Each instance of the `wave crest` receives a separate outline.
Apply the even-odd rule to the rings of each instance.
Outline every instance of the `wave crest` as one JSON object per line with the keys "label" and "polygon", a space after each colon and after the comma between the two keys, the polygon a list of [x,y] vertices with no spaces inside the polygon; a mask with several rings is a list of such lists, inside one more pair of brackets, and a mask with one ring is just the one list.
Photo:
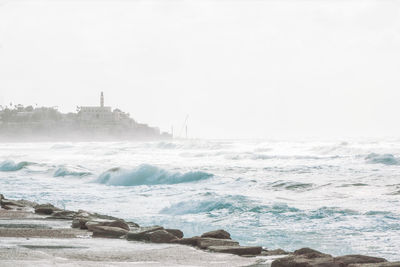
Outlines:
{"label": "wave crest", "polygon": [[284,203],[275,203],[270,206],[260,204],[251,200],[244,196],[238,195],[214,196],[208,195],[207,199],[197,200],[189,200],[175,203],[168,207],[162,209],[160,213],[164,214],[175,215],[195,214],[202,213],[213,213],[213,212],[230,214],[238,212],[239,213],[254,213],[258,214],[263,213],[268,213],[278,215],[284,213],[298,212],[298,208],[291,207]]}
{"label": "wave crest", "polygon": [[84,171],[70,170],[64,167],[61,167],[57,169],[53,175],[55,177],[73,176],[79,177],[84,176],[90,175],[92,173]]}
{"label": "wave crest", "polygon": [[107,171],[101,174],[96,181],[96,182],[109,185],[122,186],[156,185],[161,184],[175,184],[193,182],[204,180],[209,178],[213,176],[213,174],[198,171],[192,172],[188,172],[183,174],[178,172],[173,173],[163,169],[147,164],[143,164],[136,168],[131,170],[127,170],[119,168],[114,168]]}
{"label": "wave crest", "polygon": [[24,161],[17,163],[13,162],[15,161],[10,160],[6,160],[0,163],[0,171],[5,171],[3,172],[12,171],[16,171],[20,170],[26,166],[27,166],[33,163],[31,163],[26,161]]}
{"label": "wave crest", "polygon": [[393,155],[391,154],[381,154],[371,153],[365,157],[365,161],[366,159],[367,163],[374,164],[394,165],[400,165],[400,160]]}

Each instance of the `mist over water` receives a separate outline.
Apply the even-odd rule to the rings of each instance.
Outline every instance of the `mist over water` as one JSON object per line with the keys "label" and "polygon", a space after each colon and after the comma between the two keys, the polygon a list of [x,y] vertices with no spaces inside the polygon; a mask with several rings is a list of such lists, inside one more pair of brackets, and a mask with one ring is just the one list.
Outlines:
{"label": "mist over water", "polygon": [[220,228],[226,229],[242,244],[254,245],[291,250],[306,246],[337,255],[356,253],[380,256],[392,260],[399,260],[398,249],[400,245],[400,165],[400,141],[376,140],[361,142],[309,142],[206,140],[176,140],[159,142],[8,143],[0,143],[0,192],[10,198],[22,198],[35,201],[49,202],[67,209],[86,209],[120,217],[145,225],[156,224],[182,229],[187,236],[197,235],[205,231]]}

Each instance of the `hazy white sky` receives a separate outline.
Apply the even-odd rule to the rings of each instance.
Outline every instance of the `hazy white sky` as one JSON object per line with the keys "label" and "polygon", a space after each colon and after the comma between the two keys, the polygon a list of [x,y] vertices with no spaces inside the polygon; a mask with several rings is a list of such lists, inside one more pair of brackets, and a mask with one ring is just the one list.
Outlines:
{"label": "hazy white sky", "polygon": [[346,1],[342,0],[288,1],[187,0],[173,1],[56,1],[5,1],[0,0],[0,104],[13,103],[59,106],[61,111],[74,111],[77,105],[98,105],[100,91],[104,91],[107,104],[131,113],[134,119],[168,131],[173,124],[178,134],[187,114],[189,115],[189,133],[191,137],[225,138],[331,136],[400,136],[400,1]]}

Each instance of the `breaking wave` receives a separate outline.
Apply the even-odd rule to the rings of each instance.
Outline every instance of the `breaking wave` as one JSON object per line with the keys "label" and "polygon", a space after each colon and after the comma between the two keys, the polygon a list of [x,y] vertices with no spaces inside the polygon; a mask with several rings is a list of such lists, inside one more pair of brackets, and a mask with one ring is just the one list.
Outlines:
{"label": "breaking wave", "polygon": [[134,169],[128,170],[120,168],[114,168],[107,171],[101,174],[96,180],[96,182],[109,185],[120,186],[132,186],[147,185],[170,184],[175,184],[193,182],[204,180],[212,177],[214,175],[204,172],[197,171],[193,172],[188,172],[183,174],[178,172],[170,172],[152,165],[144,164]]}
{"label": "breaking wave", "polygon": [[53,175],[55,177],[73,176],[79,177],[84,176],[90,175],[91,174],[90,172],[80,171],[70,170],[64,167],[61,167],[57,169]]}
{"label": "breaking wave", "polygon": [[16,171],[20,170],[26,166],[27,166],[33,163],[31,163],[26,161],[18,162],[20,163],[15,163],[15,162],[11,160],[7,160],[0,163],[0,171],[6,172],[9,171]]}
{"label": "breaking wave", "polygon": [[224,212],[228,214],[236,213],[237,212],[241,213],[245,212],[256,213],[269,213],[276,214],[295,212],[300,211],[296,208],[290,207],[286,204],[282,203],[277,203],[271,206],[263,205],[252,201],[245,196],[237,195],[229,195],[227,196],[211,197],[201,200],[192,200],[184,201],[173,204],[170,206],[162,209],[159,213],[173,215],[196,214],[201,213]]}
{"label": "breaking wave", "polygon": [[391,154],[381,154],[371,153],[365,157],[366,162],[371,164],[375,164],[394,165],[400,165],[400,160],[393,155]]}

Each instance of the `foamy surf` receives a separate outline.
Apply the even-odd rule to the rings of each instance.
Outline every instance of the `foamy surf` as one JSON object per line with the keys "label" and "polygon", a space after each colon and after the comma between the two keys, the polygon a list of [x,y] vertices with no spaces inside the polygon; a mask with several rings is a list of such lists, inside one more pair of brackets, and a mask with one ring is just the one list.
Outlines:
{"label": "foamy surf", "polygon": [[[87,209],[135,221],[144,225],[157,224],[181,229],[189,236],[217,228],[227,229],[234,238],[244,244],[291,250],[307,246],[334,254],[370,254],[368,247],[373,246],[376,254],[392,260],[399,260],[396,248],[400,246],[400,201],[399,161],[400,141],[348,142],[278,142],[257,141],[201,140],[179,141],[175,140],[170,142],[48,143],[0,144],[0,189],[10,198],[47,202],[72,210]],[[386,242],[370,242],[377,236]],[[394,247],[389,247],[384,244],[389,242]]]}

